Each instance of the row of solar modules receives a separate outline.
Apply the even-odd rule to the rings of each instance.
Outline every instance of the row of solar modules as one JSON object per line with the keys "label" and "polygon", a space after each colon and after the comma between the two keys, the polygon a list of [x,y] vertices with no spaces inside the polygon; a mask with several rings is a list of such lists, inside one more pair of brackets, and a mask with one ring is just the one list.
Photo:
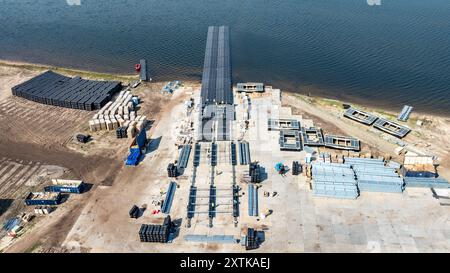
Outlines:
{"label": "row of solar modules", "polygon": [[212,185],[210,187],[209,204],[209,217],[212,218],[216,216],[216,187]]}
{"label": "row of solar modules", "polygon": [[216,166],[217,164],[217,145],[216,143],[212,143],[211,146],[211,166]]}
{"label": "row of solar modules", "polygon": [[198,143],[196,143],[194,147],[194,158],[193,165],[194,167],[198,167],[200,164],[201,147],[202,146]]}
{"label": "row of solar modules", "polygon": [[121,89],[121,82],[84,80],[79,77],[70,78],[50,71],[48,71],[12,88],[12,94],[33,101],[40,103],[57,106],[91,111],[103,107],[111,98],[113,94]]}
{"label": "row of solar modules", "polygon": [[196,204],[197,192],[197,187],[193,186],[190,187],[189,199],[187,209],[187,218],[190,219],[194,217]]}

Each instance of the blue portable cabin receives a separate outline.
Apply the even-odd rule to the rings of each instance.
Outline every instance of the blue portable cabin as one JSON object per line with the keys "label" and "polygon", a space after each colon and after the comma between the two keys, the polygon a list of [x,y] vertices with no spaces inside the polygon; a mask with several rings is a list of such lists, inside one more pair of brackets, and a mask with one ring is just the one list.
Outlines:
{"label": "blue portable cabin", "polygon": [[78,180],[54,179],[52,179],[53,185],[48,186],[44,187],[44,191],[47,192],[55,192],[70,193],[74,193],[79,194],[83,192],[85,187],[84,181]]}
{"label": "blue portable cabin", "polygon": [[30,192],[28,196],[27,196],[25,200],[25,204],[29,206],[36,205],[57,205],[60,203],[61,199],[61,194],[58,192]]}

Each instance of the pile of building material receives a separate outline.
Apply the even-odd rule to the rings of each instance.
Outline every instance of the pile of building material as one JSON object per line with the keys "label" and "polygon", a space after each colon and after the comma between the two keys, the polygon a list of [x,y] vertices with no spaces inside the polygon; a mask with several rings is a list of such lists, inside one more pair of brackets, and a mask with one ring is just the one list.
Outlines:
{"label": "pile of building material", "polygon": [[400,121],[402,121],[406,122],[408,119],[410,114],[413,109],[413,107],[408,105],[405,105],[402,110],[398,117],[396,118]]}
{"label": "pile of building material", "polygon": [[[137,115],[137,111],[135,109],[136,104],[139,100],[132,95],[130,91],[121,91],[114,102],[110,101],[96,113],[89,122],[89,127],[92,132],[104,130],[112,131],[118,129],[122,131],[126,131],[127,138],[134,138],[137,133],[145,127],[147,120],[146,116]],[[124,134],[120,134],[122,137]]]}
{"label": "pile of building material", "polygon": [[238,142],[239,150],[239,155],[240,165],[246,165],[251,163],[249,144],[249,143],[245,141],[241,141],[243,142]]}
{"label": "pile of building material", "polygon": [[395,168],[385,166],[383,159],[360,158],[344,157],[344,164],[350,166],[353,170],[356,176],[357,184],[359,191],[380,192],[385,192],[402,193],[404,189],[404,182],[397,172]]}
{"label": "pile of building material", "polygon": [[450,183],[445,179],[440,177],[436,178],[424,177],[404,177],[404,179],[406,187],[415,187],[436,188],[443,188],[450,189]]}
{"label": "pile of building material", "polygon": [[184,240],[188,242],[204,243],[223,244],[233,244],[237,243],[237,239],[232,235],[209,235],[211,236],[206,235],[192,234],[187,234],[189,235],[184,235]]}
{"label": "pile of building material", "polygon": [[52,71],[47,71],[35,77],[12,88],[12,94],[35,102],[62,107],[91,111],[100,108],[106,104],[116,92],[122,88],[121,83],[116,81],[102,81],[86,80],[79,77],[72,78],[58,74]]}
{"label": "pile of building material", "polygon": [[312,165],[313,191],[315,196],[345,199],[356,199],[359,195],[355,174],[349,165],[334,163],[314,162]]}
{"label": "pile of building material", "polygon": [[248,194],[247,192],[248,198],[248,215],[251,216],[258,216],[258,187],[252,184],[249,184],[248,187]]}
{"label": "pile of building material", "polygon": [[81,180],[56,179],[52,179],[52,185],[44,187],[44,191],[47,192],[58,192],[71,193],[75,193],[79,194],[82,193],[85,187],[85,183]]}
{"label": "pile of building material", "polygon": [[432,178],[437,177],[437,173],[435,164],[432,156],[423,155],[419,155],[408,150],[405,154],[404,162],[402,170],[404,177],[423,177]]}
{"label": "pile of building material", "polygon": [[245,237],[244,243],[246,250],[251,250],[259,248],[260,242],[258,235],[258,231],[252,228],[248,228],[247,230],[247,234]]}
{"label": "pile of building material", "polygon": [[172,225],[170,216],[167,216],[165,219],[163,224],[161,225],[149,224],[151,225],[143,224],[142,224],[140,229],[139,232],[140,241],[143,242],[152,242],[167,243],[169,239],[169,236]]}
{"label": "pile of building material", "polygon": [[176,188],[176,183],[172,181],[173,182],[170,182],[166,195],[166,196],[161,208],[161,212],[167,214],[171,211],[170,210],[174,196]]}
{"label": "pile of building material", "polygon": [[58,192],[32,192],[26,197],[25,202],[25,204],[29,206],[32,205],[58,205],[61,200],[61,194]]}

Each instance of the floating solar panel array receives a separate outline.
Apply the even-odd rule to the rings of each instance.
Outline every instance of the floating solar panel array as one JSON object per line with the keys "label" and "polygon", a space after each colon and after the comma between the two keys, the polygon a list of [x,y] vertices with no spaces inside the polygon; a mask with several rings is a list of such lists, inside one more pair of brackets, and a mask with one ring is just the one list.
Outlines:
{"label": "floating solar panel array", "polygon": [[113,94],[121,89],[121,83],[114,81],[103,81],[85,80],[78,77],[71,78],[47,70],[46,72],[31,79],[12,88],[12,94],[36,102],[51,105],[90,111],[102,108],[111,98]]}
{"label": "floating solar panel array", "polygon": [[259,215],[258,210],[258,189],[255,185],[251,184],[249,184],[248,187],[248,215],[251,216],[257,216]]}
{"label": "floating solar panel array", "polygon": [[161,212],[167,214],[171,211],[170,210],[174,196],[176,188],[176,183],[174,182],[170,182],[166,196],[161,208]]}
{"label": "floating solar panel array", "polygon": [[337,149],[348,150],[359,151],[360,149],[360,142],[358,139],[350,137],[343,136],[329,135],[325,135],[324,138],[325,147],[327,147]]}
{"label": "floating solar panel array", "polygon": [[237,165],[237,157],[236,144],[233,142],[230,143],[231,160],[231,164],[233,165]]}
{"label": "floating solar panel array", "polygon": [[345,111],[344,116],[351,119],[364,124],[369,125],[373,124],[377,118],[377,117],[373,115],[363,111],[351,107]]}
{"label": "floating solar panel array", "polygon": [[398,117],[397,118],[398,120],[406,122],[408,119],[410,114],[413,109],[413,107],[411,106],[405,105],[402,110]]}
{"label": "floating solar panel array", "polygon": [[198,167],[200,164],[201,147],[202,146],[198,143],[196,143],[194,147],[194,159],[193,163],[194,167]]}
{"label": "floating solar panel array", "polygon": [[322,132],[323,131],[319,128],[312,127],[308,128],[303,127],[301,128],[303,140],[303,145],[310,146],[324,146],[324,141]]}
{"label": "floating solar panel array", "polygon": [[210,26],[208,29],[208,33],[205,54],[202,82],[201,95],[204,104],[218,103],[219,104],[233,104],[233,100],[231,74],[230,54],[229,35],[229,28],[226,26]]}
{"label": "floating solar panel array", "polygon": [[336,198],[343,199],[356,199],[359,195],[355,174],[349,165],[334,163],[314,162],[312,165],[313,191],[315,196]]}
{"label": "floating solar panel array", "polygon": [[435,188],[450,188],[450,184],[446,179],[442,178],[416,177],[404,177],[404,182],[405,180],[406,187],[416,187]]}
{"label": "floating solar panel array", "polygon": [[383,159],[354,158],[350,157],[344,157],[344,164],[351,166],[356,176],[358,188],[360,191],[379,192],[383,192],[402,193],[404,189],[404,182],[402,178],[400,178],[395,168],[385,166]]}
{"label": "floating solar panel array", "polygon": [[244,141],[242,142],[238,142],[239,148],[239,153],[240,165],[247,165],[251,163],[249,144],[249,143]]}
{"label": "floating solar panel array", "polygon": [[378,119],[374,124],[373,126],[378,129],[395,136],[402,138],[407,135],[410,131],[408,127],[400,125],[394,122],[382,118],[378,118]]}
{"label": "floating solar panel array", "polygon": [[188,163],[189,158],[191,149],[191,145],[183,145],[179,156],[177,167],[179,173],[182,173],[182,170],[186,168]]}

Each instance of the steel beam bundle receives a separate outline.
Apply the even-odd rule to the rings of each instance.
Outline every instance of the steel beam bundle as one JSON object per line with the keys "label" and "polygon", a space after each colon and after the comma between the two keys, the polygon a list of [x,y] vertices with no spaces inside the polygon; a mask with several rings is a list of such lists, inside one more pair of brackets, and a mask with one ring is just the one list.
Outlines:
{"label": "steel beam bundle", "polygon": [[404,177],[404,182],[405,180],[406,187],[415,187],[436,188],[445,188],[450,189],[450,184],[446,179],[442,178],[438,178],[418,177]]}
{"label": "steel beam bundle", "polygon": [[335,163],[313,163],[312,166],[313,190],[315,196],[345,199],[356,199],[359,195],[359,190],[358,190],[354,172],[348,165]]}
{"label": "steel beam bundle", "polygon": [[188,163],[189,158],[191,149],[191,145],[183,145],[182,149],[180,153],[177,165],[177,170],[178,168],[179,173],[182,173],[182,170],[186,168]]}
{"label": "steel beam bundle", "polygon": [[248,215],[251,216],[257,216],[259,215],[258,210],[258,189],[255,185],[251,184],[249,184],[248,187]]}
{"label": "steel beam bundle", "polygon": [[232,166],[237,165],[237,161],[236,148],[236,144],[233,142],[231,142],[230,144],[231,160],[231,164],[234,165]]}
{"label": "steel beam bundle", "polygon": [[176,188],[176,183],[174,182],[170,182],[166,195],[166,196],[161,208],[161,212],[167,214],[171,211],[170,210],[174,196]]}
{"label": "steel beam bundle", "polygon": [[247,165],[251,163],[250,151],[249,147],[249,143],[244,141],[238,143],[239,145],[239,151],[240,165]]}
{"label": "steel beam bundle", "polygon": [[227,244],[233,244],[237,243],[237,239],[233,237],[235,236],[229,235],[210,235],[212,236],[204,235],[195,235],[193,234],[191,235],[187,234],[189,235],[184,235],[184,240],[188,242],[197,242],[206,243]]}

